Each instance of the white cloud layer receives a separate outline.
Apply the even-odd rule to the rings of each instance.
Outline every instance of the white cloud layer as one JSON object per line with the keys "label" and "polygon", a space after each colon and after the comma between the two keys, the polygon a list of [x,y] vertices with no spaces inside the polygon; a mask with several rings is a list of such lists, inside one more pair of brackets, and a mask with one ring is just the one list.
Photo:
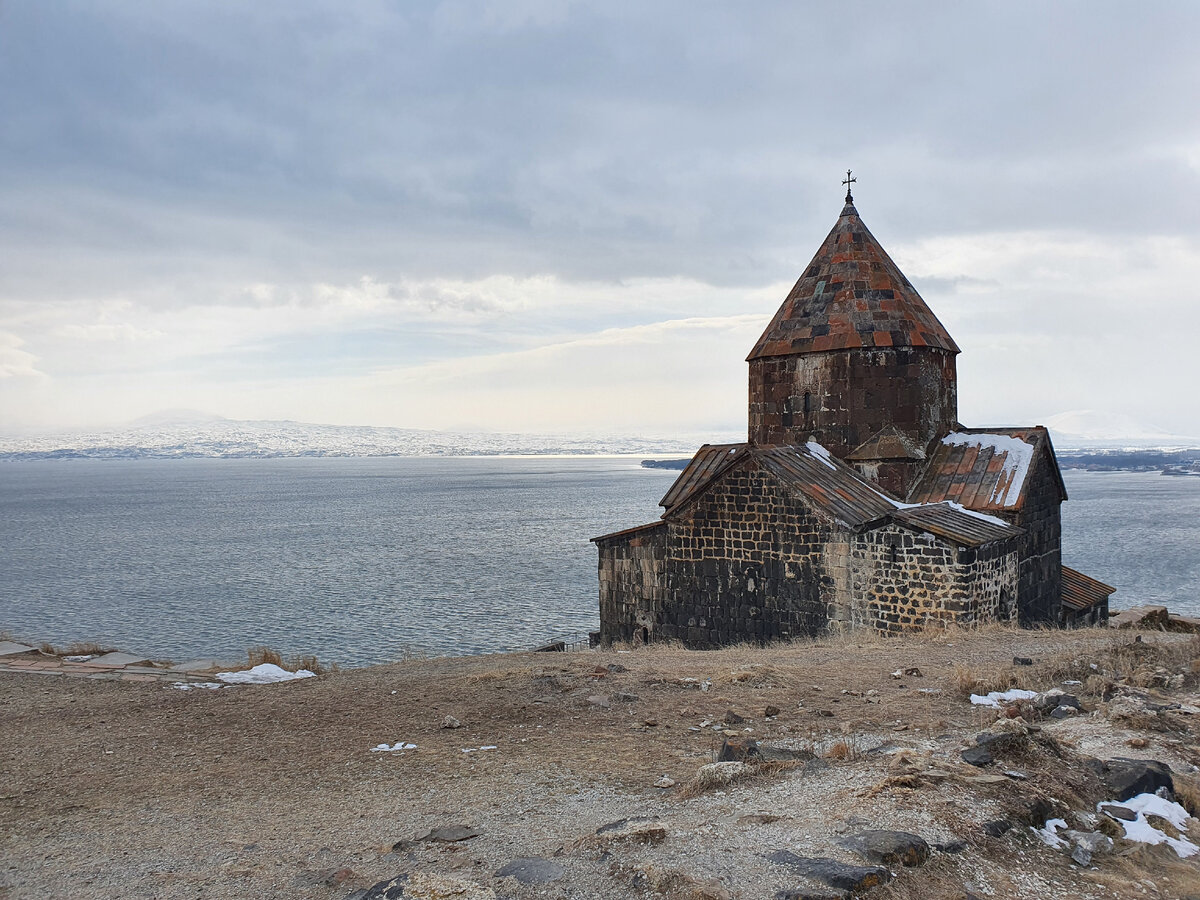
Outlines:
{"label": "white cloud layer", "polygon": [[857,167],[859,211],[964,349],[959,361],[961,418],[969,424],[1030,423],[1073,408],[1136,417],[1173,433],[1200,434],[1192,322],[1200,265],[1200,120],[1181,111],[1200,108],[1200,59],[1192,45],[1200,14],[1194,5],[909,4],[877,9],[847,32],[842,10],[791,4],[621,4],[444,2],[327,4],[302,0],[284,5],[11,2],[0,7],[0,225],[0,429],[11,431],[124,421],[162,408],[191,407],[231,416],[428,427],[647,432],[742,428],[745,416],[745,354],[835,219],[841,170]]}

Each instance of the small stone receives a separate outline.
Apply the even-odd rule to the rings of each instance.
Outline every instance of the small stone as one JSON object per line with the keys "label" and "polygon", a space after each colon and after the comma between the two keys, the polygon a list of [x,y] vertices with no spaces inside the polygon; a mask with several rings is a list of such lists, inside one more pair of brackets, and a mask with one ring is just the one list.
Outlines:
{"label": "small stone", "polygon": [[1070,854],[1071,859],[1081,866],[1086,867],[1090,865],[1092,858],[1092,853],[1085,848],[1080,846],[1074,846]]}
{"label": "small stone", "polygon": [[989,821],[982,824],[982,827],[985,833],[992,837],[1000,838],[1009,831],[1013,826],[1010,821],[1003,819]]}
{"label": "small stone", "polygon": [[662,775],[654,784],[655,787],[662,789],[668,789],[675,786],[676,782],[667,775]]}
{"label": "small stone", "polygon": [[1025,657],[1014,656],[1012,662],[1013,666],[1033,666],[1033,661],[1031,658]]}
{"label": "small stone", "polygon": [[1137,815],[1134,811],[1122,806],[1111,804],[1101,804],[1099,808],[1102,813],[1112,818],[1124,821],[1136,821]]}
{"label": "small stone", "polygon": [[738,736],[726,738],[723,743],[717,757],[717,762],[728,762],[733,761],[744,762],[748,760],[755,761],[759,755],[759,750],[757,741],[751,738]]}
{"label": "small stone", "polygon": [[764,717],[771,718],[779,716],[781,712],[780,707],[773,705],[767,705],[764,710]]}
{"label": "small stone", "polygon": [[930,847],[924,839],[917,835],[905,832],[884,830],[866,830],[843,838],[838,842],[844,847],[857,854],[869,863],[888,865],[902,865],[906,867],[919,867],[926,863],[930,855]]}
{"label": "small stone", "polygon": [[444,729],[457,729],[461,727],[461,721],[451,715],[446,715],[441,726]]}
{"label": "small stone", "polygon": [[990,751],[984,746],[975,746],[962,751],[961,756],[964,762],[974,766],[981,767],[989,765],[994,762],[994,758]]}
{"label": "small stone", "polygon": [[594,834],[603,841],[627,841],[631,843],[654,844],[662,843],[668,835],[665,826],[660,823],[656,817],[629,817],[599,827]]}
{"label": "small stone", "polygon": [[1064,719],[1073,716],[1078,715],[1079,711],[1078,708],[1066,705],[1061,705],[1050,712],[1050,716],[1055,719]]}
{"label": "small stone", "polygon": [[959,839],[953,839],[948,841],[935,844],[934,846],[938,851],[951,854],[955,854],[963,852],[968,849],[968,844],[965,840]]}
{"label": "small stone", "polygon": [[562,878],[565,873],[565,869],[561,864],[551,860],[540,858],[518,858],[509,862],[495,873],[496,877],[511,877],[521,884],[539,884],[552,882]]}
{"label": "small stone", "polygon": [[650,718],[642,720],[642,724],[647,727],[657,727],[659,723],[656,719]]}
{"label": "small stone", "polygon": [[725,714],[723,720],[724,724],[731,725],[741,724],[746,721],[744,717],[732,710],[728,710]]}
{"label": "small stone", "polygon": [[903,669],[903,675],[907,677],[918,677],[916,678],[924,677],[922,671],[917,667],[911,667]]}
{"label": "small stone", "polygon": [[593,695],[588,697],[588,703],[599,708],[606,709],[610,707],[609,697],[602,695]]}
{"label": "small stone", "polygon": [[[856,894],[890,881],[892,876],[886,868],[875,866],[864,867],[847,864],[832,859],[802,857],[787,850],[777,850],[765,858],[775,864],[787,866],[803,877],[817,881],[831,888]],[[776,895],[776,896],[803,897],[802,888]]]}
{"label": "small stone", "polygon": [[614,692],[611,696],[611,700],[614,702],[622,702],[624,703],[635,702],[640,699],[638,695],[625,692]]}

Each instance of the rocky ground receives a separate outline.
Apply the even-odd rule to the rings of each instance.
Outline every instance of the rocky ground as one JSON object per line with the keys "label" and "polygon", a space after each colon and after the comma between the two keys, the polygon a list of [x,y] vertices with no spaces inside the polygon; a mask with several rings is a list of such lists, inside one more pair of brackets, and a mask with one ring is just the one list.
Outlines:
{"label": "rocky ground", "polygon": [[[856,637],[759,649],[691,652],[669,647],[567,654],[524,654],[405,662],[277,684],[178,689],[170,684],[0,672],[0,898],[86,897],[491,898],[830,898],[862,893],[870,898],[1200,898],[1200,856],[1183,859],[1171,845],[1127,841],[1126,825],[1143,836],[1200,841],[1196,766],[1200,761],[1200,641],[1191,635],[1125,631],[1035,632],[996,628],[895,640]],[[969,695],[1014,688],[1039,692],[990,707],[971,704]],[[1141,795],[1144,808],[1096,805]],[[1155,789],[1188,809],[1175,819]],[[1122,756],[1163,764],[1121,764]]]}

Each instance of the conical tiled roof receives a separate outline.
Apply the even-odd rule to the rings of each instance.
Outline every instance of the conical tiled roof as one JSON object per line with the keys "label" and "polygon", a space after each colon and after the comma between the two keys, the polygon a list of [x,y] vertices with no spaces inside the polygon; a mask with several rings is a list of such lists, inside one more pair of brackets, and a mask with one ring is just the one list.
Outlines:
{"label": "conical tiled roof", "polygon": [[933,347],[957,353],[959,348],[901,271],[862,222],[852,202],[847,202],[835,225],[753,349],[748,359],[841,349],[884,347]]}

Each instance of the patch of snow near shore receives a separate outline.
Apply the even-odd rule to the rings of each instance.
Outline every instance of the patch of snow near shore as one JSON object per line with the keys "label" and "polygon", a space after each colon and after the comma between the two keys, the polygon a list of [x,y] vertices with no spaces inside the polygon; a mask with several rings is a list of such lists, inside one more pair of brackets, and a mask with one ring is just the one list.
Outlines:
{"label": "patch of snow near shore", "polygon": [[290,672],[276,665],[269,663],[264,663],[245,671],[217,673],[214,677],[227,684],[269,684],[294,680],[303,678],[314,677],[315,673],[308,670],[302,669],[295,672]]}
{"label": "patch of snow near shore", "polygon": [[181,690],[204,689],[219,689],[225,685],[213,682],[197,682],[193,683],[183,682],[175,682],[171,687]]}
{"label": "patch of snow near shore", "polygon": [[1142,793],[1124,802],[1106,801],[1097,805],[1098,812],[1103,805],[1118,806],[1136,813],[1137,817],[1134,821],[1120,820],[1128,840],[1154,845],[1166,842],[1182,859],[1200,853],[1200,846],[1184,838],[1173,838],[1152,826],[1147,820],[1148,814],[1162,817],[1181,832],[1186,832],[1189,815],[1182,806],[1151,793]]}
{"label": "patch of snow near shore", "polygon": [[417,749],[417,744],[398,741],[393,745],[389,746],[386,742],[370,748],[370,752],[389,752],[411,750]]}
{"label": "patch of snow near shore", "polygon": [[970,702],[974,705],[988,706],[999,708],[1001,702],[1031,699],[1037,696],[1037,692],[1019,689],[1012,689],[1006,692],[991,692],[986,695],[971,695]]}

